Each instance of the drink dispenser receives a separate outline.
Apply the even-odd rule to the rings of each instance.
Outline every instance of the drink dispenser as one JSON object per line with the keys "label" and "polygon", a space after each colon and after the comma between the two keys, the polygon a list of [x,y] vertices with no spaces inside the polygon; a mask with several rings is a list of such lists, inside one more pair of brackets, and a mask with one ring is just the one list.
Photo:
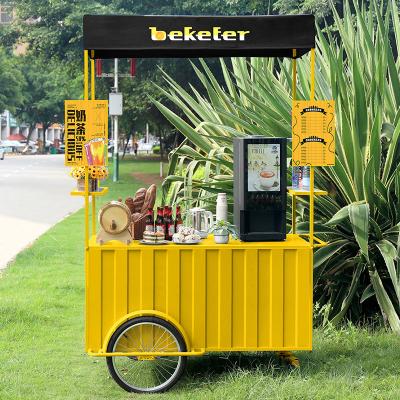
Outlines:
{"label": "drink dispenser", "polygon": [[286,239],[286,190],[287,168],[286,164],[287,144],[287,138],[267,138],[263,136],[252,136],[250,137],[234,139],[234,221],[239,231],[239,238],[243,241],[281,241]]}

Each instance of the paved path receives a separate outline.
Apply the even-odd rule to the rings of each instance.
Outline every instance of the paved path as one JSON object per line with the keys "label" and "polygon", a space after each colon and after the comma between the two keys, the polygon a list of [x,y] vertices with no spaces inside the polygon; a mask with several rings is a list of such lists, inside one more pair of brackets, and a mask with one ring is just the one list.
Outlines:
{"label": "paved path", "polygon": [[53,225],[69,214],[81,208],[83,204],[81,198],[75,198],[69,195],[70,190],[75,186],[75,182],[68,174],[68,168],[64,167],[64,155],[39,155],[7,157],[7,154],[4,161],[0,161],[0,269],[4,268],[15,256],[19,252],[31,243]]}

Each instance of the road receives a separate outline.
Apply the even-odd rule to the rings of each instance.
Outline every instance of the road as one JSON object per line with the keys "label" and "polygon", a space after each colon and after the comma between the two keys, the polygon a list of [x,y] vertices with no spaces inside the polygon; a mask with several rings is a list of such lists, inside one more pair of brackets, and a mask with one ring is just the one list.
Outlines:
{"label": "road", "polygon": [[4,161],[0,161],[0,269],[4,268],[18,253],[51,227],[66,216],[82,207],[82,199],[70,196],[69,192],[74,188],[75,182],[68,174],[68,170],[64,165],[64,155],[44,155],[6,156]]}

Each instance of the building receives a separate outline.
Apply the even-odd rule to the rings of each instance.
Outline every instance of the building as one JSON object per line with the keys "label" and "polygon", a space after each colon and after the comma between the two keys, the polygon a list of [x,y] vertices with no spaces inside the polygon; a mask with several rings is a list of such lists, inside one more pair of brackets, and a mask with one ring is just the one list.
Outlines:
{"label": "building", "polygon": [[12,22],[13,18],[13,8],[10,2],[1,2],[0,5],[0,25],[4,25],[9,24]]}
{"label": "building", "polygon": [[[26,124],[18,124],[15,118],[11,115],[9,111],[6,111],[2,114],[0,114],[1,121],[0,126],[0,140],[13,140],[12,136],[21,135],[18,140],[23,142],[22,137],[27,138],[29,131],[29,126]],[[62,139],[63,130],[63,126],[60,124],[54,124],[48,128],[46,132],[46,140],[51,142],[56,143]],[[43,137],[43,128],[41,124],[37,123],[31,135],[31,141],[35,142]]]}

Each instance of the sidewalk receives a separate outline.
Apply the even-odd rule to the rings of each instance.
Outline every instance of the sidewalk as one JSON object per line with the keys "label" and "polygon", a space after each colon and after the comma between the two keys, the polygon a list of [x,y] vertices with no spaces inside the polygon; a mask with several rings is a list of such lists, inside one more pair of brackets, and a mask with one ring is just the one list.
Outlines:
{"label": "sidewalk", "polygon": [[23,249],[29,245],[52,226],[64,218],[69,214],[81,208],[83,203],[81,198],[72,198],[69,194],[75,185],[74,181],[68,174],[68,169],[64,165],[64,155],[27,155],[7,158],[0,162],[0,269],[5,268],[10,261]]}
{"label": "sidewalk", "polygon": [[50,228],[53,224],[45,223],[40,223],[17,218],[0,215],[0,227],[1,231],[0,236],[0,271],[6,268],[9,262],[11,262],[18,253],[26,247],[33,243],[36,239]]}

